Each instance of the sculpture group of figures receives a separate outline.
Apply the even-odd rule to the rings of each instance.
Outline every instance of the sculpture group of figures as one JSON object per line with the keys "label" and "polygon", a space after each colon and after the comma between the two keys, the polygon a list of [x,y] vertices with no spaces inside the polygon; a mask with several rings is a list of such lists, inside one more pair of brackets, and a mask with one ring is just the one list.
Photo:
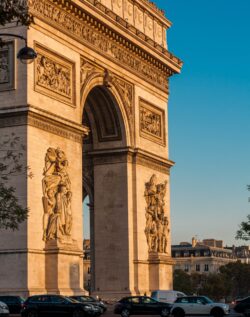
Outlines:
{"label": "sculpture group of figures", "polygon": [[37,63],[37,84],[43,86],[47,88],[63,94],[67,96],[71,96],[71,85],[70,70],[57,63],[53,61],[47,57],[38,54]]}
{"label": "sculpture group of figures", "polygon": [[59,148],[55,149],[50,147],[47,151],[45,158],[45,167],[43,173],[44,177],[42,181],[43,191],[43,205],[44,209],[43,224],[43,240],[45,241],[64,238],[62,237],[69,237],[71,233],[72,222],[71,201],[72,199],[71,184],[67,170],[68,164],[65,153]]}
{"label": "sculpture group of figures", "polygon": [[152,175],[149,182],[145,183],[145,198],[147,206],[146,209],[146,224],[145,233],[149,250],[149,252],[167,253],[167,246],[169,230],[169,225],[168,218],[166,215],[166,208],[165,199],[167,184],[167,182],[163,183],[157,184],[157,180],[156,175]]}

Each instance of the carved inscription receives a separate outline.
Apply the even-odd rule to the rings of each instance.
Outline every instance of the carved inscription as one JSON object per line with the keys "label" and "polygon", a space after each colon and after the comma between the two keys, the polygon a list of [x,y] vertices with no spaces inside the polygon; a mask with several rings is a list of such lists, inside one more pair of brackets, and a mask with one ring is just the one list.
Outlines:
{"label": "carved inscription", "polygon": [[45,49],[38,45],[36,45],[37,57],[35,64],[35,90],[68,103],[73,104],[74,102],[74,88],[73,83],[74,69],[74,65],[69,61]]}
{"label": "carved inscription", "polygon": [[140,132],[141,136],[148,138],[149,138],[153,141],[157,141],[161,143],[165,143],[164,126],[164,111],[147,103],[146,101],[140,100]]}
{"label": "carved inscription", "polygon": [[65,240],[69,241],[71,233],[72,223],[71,201],[72,199],[71,184],[67,170],[68,166],[68,161],[64,152],[59,148],[48,148],[45,158],[44,177],[42,181],[43,192],[43,196],[42,198],[44,210],[43,221],[43,240],[46,241],[60,239],[61,243]]}
{"label": "carved inscription", "polygon": [[153,174],[149,181],[145,185],[145,194],[144,194],[146,202],[146,226],[144,231],[146,236],[148,247],[149,252],[167,253],[167,247],[169,231],[169,223],[168,218],[166,215],[166,207],[165,198],[167,187],[167,180],[163,183],[157,183],[157,178],[155,174]]}
{"label": "carved inscription", "polygon": [[166,91],[168,90],[168,85],[167,74],[163,71],[139,58],[136,54],[124,49],[124,46],[112,40],[96,28],[90,25],[67,12],[61,8],[59,8],[54,4],[46,0],[29,0],[29,5],[31,13],[49,21],[55,25],[61,30],[63,30],[84,44],[88,45],[99,53],[105,54],[107,57],[112,59],[119,64],[131,70],[136,74],[151,82],[154,86],[155,85]]}

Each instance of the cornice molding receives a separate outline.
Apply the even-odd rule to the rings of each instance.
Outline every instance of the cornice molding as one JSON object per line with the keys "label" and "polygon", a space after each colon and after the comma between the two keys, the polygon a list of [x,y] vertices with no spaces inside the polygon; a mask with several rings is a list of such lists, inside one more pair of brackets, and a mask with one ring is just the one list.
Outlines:
{"label": "cornice molding", "polygon": [[[74,3],[61,0],[56,1],[48,0],[29,0],[29,6],[31,14],[77,40],[79,42],[85,45],[119,65],[123,65],[128,70],[166,92],[168,92],[168,77],[175,73],[179,72],[183,63],[166,50],[162,48],[158,53],[160,58],[158,59],[134,43],[118,33],[89,13],[84,11],[82,7],[78,6]],[[164,57],[164,62],[160,59]],[[145,40],[143,45],[147,44]]]}
{"label": "cornice molding", "polygon": [[83,136],[88,133],[88,128],[74,123],[74,122],[67,120],[60,120],[60,117],[48,112],[32,106],[21,106],[14,109],[5,109],[4,112],[1,108],[0,117],[0,128],[28,125],[38,128],[47,132],[55,134],[61,137],[66,138],[78,143],[82,143]]}
{"label": "cornice molding", "polygon": [[164,174],[169,175],[171,167],[174,165],[174,162],[166,159],[162,157],[157,156],[149,152],[147,152],[137,148],[135,149],[128,147],[124,147],[126,148],[122,148],[103,150],[98,150],[89,152],[88,155],[93,156],[94,165],[101,165],[115,163],[129,163],[141,165],[149,168]]}

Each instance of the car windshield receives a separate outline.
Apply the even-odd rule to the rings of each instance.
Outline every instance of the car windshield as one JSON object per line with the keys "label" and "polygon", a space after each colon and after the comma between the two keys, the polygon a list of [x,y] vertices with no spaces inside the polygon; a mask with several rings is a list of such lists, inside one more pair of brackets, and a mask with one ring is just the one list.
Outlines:
{"label": "car windshield", "polygon": [[205,296],[201,298],[204,298],[204,301],[207,303],[213,303],[213,301],[209,298]]}
{"label": "car windshield", "polygon": [[72,303],[74,303],[79,302],[77,300],[69,297],[64,296],[66,297],[64,297],[66,301],[68,301]]}

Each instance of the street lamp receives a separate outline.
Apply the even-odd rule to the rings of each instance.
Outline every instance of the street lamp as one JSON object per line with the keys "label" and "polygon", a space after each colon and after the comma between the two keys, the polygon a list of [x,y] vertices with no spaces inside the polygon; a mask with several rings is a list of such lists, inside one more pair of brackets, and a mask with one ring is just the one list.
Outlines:
{"label": "street lamp", "polygon": [[1,38],[1,36],[9,36],[19,38],[25,41],[25,47],[21,48],[17,55],[17,58],[24,64],[28,64],[32,63],[37,56],[37,54],[34,49],[31,48],[27,46],[27,39],[20,35],[13,34],[7,33],[0,33],[0,46],[2,41]]}

